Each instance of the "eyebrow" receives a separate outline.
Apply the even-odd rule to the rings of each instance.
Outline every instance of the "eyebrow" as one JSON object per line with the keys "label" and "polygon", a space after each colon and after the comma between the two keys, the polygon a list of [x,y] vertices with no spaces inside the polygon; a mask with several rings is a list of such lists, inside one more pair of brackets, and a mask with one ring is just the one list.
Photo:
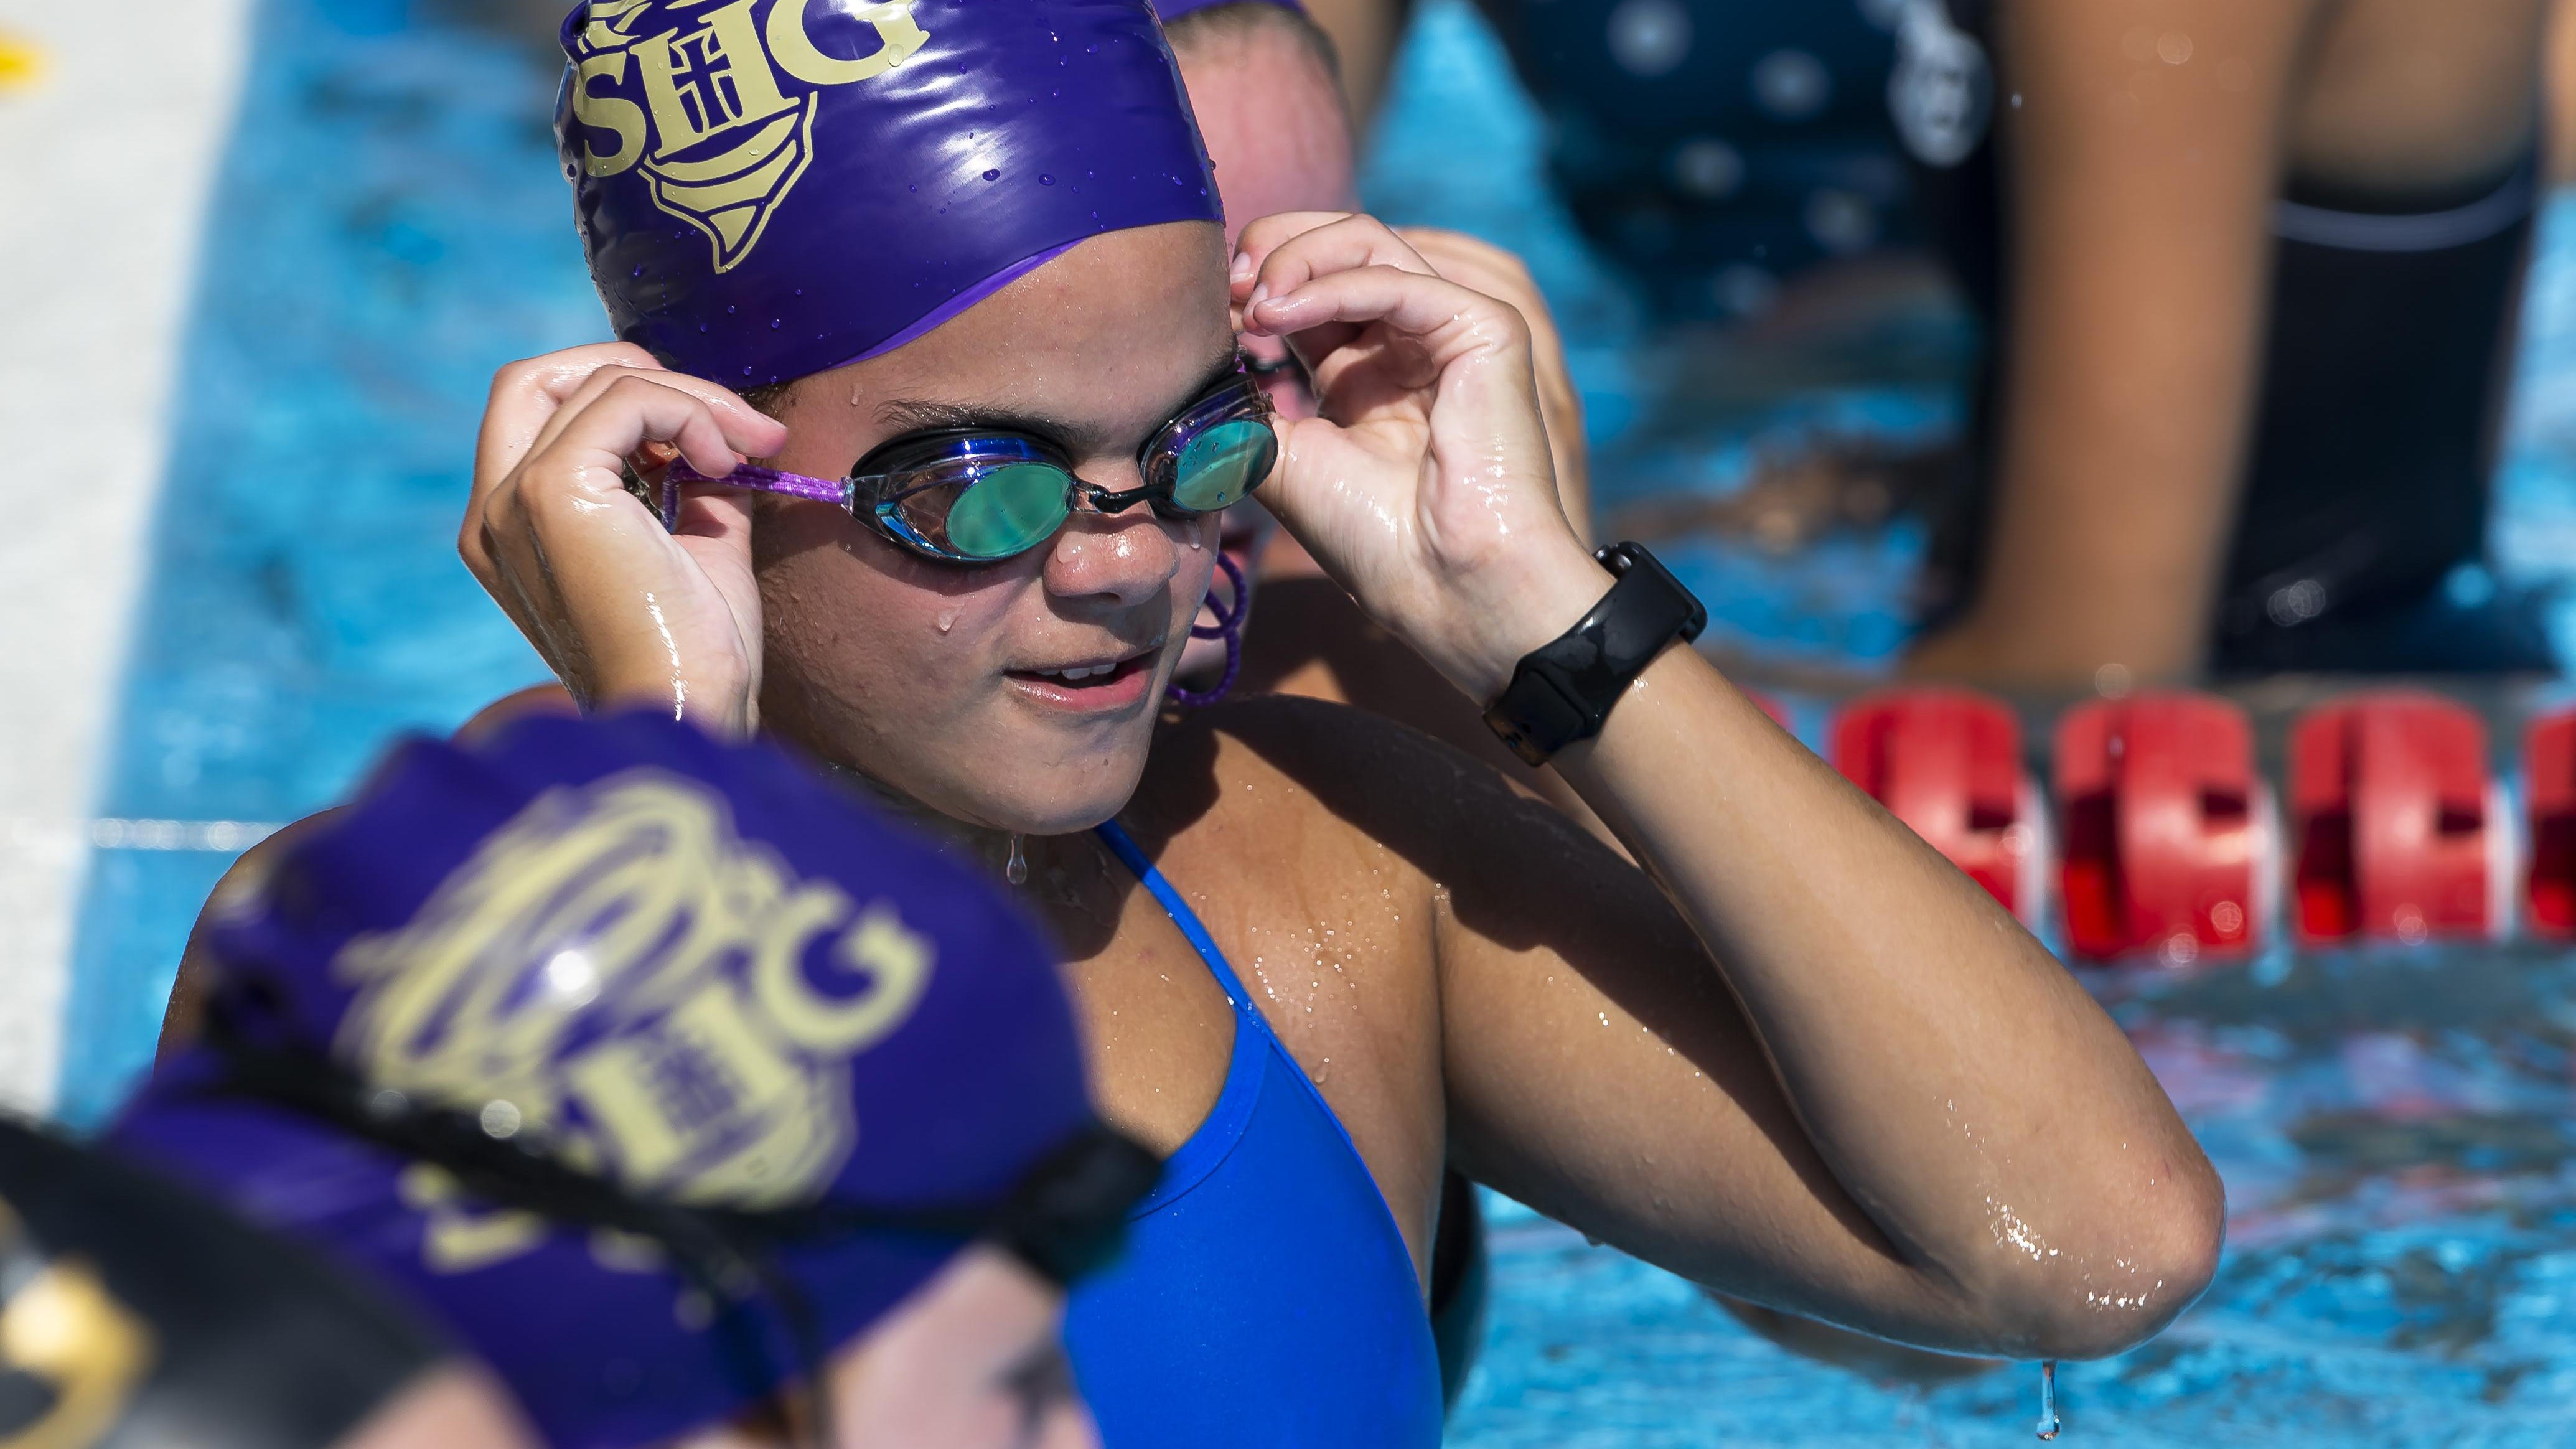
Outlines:
{"label": "eyebrow", "polygon": [[[875,410],[880,424],[891,430],[890,437],[932,429],[959,428],[1020,433],[1041,439],[1077,459],[1119,450],[1108,430],[1099,424],[996,406],[901,398],[881,401]],[[1167,421],[1235,373],[1238,366],[1238,354],[1230,348],[1202,373],[1164,415]],[[1151,432],[1158,432],[1166,424],[1157,422]]]}

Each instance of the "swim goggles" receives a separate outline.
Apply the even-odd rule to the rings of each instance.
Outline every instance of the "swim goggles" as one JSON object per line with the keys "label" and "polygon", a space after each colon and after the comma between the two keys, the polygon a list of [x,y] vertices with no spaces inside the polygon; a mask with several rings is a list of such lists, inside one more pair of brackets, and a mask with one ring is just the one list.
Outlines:
{"label": "swim goggles", "polygon": [[411,1159],[437,1164],[476,1194],[566,1223],[615,1228],[658,1240],[671,1250],[683,1272],[725,1284],[766,1277],[763,1250],[862,1231],[993,1242],[1050,1281],[1067,1286],[1112,1261],[1123,1244],[1127,1213],[1156,1184],[1160,1157],[1113,1128],[1094,1120],[1049,1151],[998,1202],[970,1205],[881,1206],[823,1198],[801,1206],[755,1209],[686,1205],[634,1191],[571,1162],[545,1132],[528,1125],[497,1136],[482,1115],[422,1100],[366,1080],[323,1051],[255,1044],[238,1019],[256,1009],[261,982],[210,1004],[204,1030],[223,1067],[205,1094],[246,1097],[283,1107]]}
{"label": "swim goggles", "polygon": [[[1064,1288],[1112,1263],[1124,1244],[1129,1213],[1160,1179],[1160,1156],[1108,1125],[1092,1119],[1045,1152],[998,1200],[974,1203],[884,1206],[827,1196],[800,1205],[761,1209],[686,1204],[636,1191],[577,1164],[550,1133],[524,1122],[500,1135],[487,1118],[369,1081],[322,1050],[258,1043],[246,1020],[276,1009],[269,984],[252,978],[209,1002],[203,1037],[221,1065],[195,1095],[242,1098],[280,1107],[415,1162],[436,1164],[467,1191],[493,1205],[535,1213],[561,1226],[617,1231],[657,1243],[678,1275],[717,1304],[765,1297],[786,1329],[796,1359],[778,1392],[801,1400],[805,1449],[827,1449],[835,1442],[823,1368],[831,1346],[821,1340],[813,1304],[777,1260],[780,1249],[825,1245],[852,1235],[887,1234],[997,1245],[1044,1278]],[[764,1377],[768,1348],[746,1318],[727,1312],[718,1320],[739,1373]],[[1061,1363],[1027,1366],[1013,1378],[1031,1421],[1060,1389]]]}
{"label": "swim goggles", "polygon": [[1264,481],[1278,456],[1271,405],[1258,380],[1239,363],[1237,372],[1199,396],[1162,427],[1137,454],[1144,484],[1129,490],[1111,490],[1080,480],[1064,452],[1034,435],[996,429],[936,428],[907,434],[880,445],[859,460],[845,480],[827,480],[744,464],[722,479],[708,478],[681,460],[671,463],[660,497],[665,527],[676,526],[680,484],[709,484],[833,502],[898,546],[928,558],[964,565],[996,563],[1026,552],[1054,535],[1080,504],[1114,515],[1142,501],[1164,518],[1189,519],[1231,507]]}

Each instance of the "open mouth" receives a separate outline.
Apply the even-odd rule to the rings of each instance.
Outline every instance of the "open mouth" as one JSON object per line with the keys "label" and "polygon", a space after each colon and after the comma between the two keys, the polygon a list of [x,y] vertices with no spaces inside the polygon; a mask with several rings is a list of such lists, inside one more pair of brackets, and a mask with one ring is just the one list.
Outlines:
{"label": "open mouth", "polygon": [[1024,693],[1050,705],[1086,711],[1123,708],[1141,698],[1151,679],[1159,652],[1147,650],[1122,659],[1096,659],[1043,668],[1008,670],[1006,677]]}

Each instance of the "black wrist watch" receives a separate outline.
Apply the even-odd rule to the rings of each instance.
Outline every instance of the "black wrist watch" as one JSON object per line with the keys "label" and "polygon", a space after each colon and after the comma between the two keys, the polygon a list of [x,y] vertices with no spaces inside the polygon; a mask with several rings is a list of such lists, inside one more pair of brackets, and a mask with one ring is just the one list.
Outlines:
{"label": "black wrist watch", "polygon": [[1642,545],[1632,541],[1607,545],[1593,554],[1617,579],[1606,595],[1564,635],[1521,658],[1506,689],[1483,713],[1486,724],[1529,765],[1541,766],[1566,745],[1596,735],[1625,689],[1671,642],[1696,640],[1706,624],[1706,608]]}

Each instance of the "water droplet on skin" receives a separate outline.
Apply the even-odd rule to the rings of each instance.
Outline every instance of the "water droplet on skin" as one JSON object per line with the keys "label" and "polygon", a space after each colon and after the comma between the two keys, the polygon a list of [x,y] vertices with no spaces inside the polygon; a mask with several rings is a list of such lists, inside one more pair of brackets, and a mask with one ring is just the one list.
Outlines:
{"label": "water droplet on skin", "polygon": [[1039,178],[1041,186],[1051,186],[1055,184],[1054,179],[1051,175],[1042,173]]}
{"label": "water droplet on skin", "polygon": [[999,169],[989,169],[983,172],[983,179],[990,181],[997,180],[1000,174]]}
{"label": "water droplet on skin", "polygon": [[1009,838],[1009,852],[1005,867],[1005,879],[1015,887],[1025,883],[1029,871],[1023,848],[1022,837],[1015,832]]}
{"label": "water droplet on skin", "polygon": [[2041,1363],[2040,1410],[2034,1432],[2041,1441],[2052,1441],[2059,1435],[2062,1425],[2056,1406],[2056,1361],[2048,1360]]}
{"label": "water droplet on skin", "polygon": [[954,609],[942,611],[936,618],[935,622],[938,633],[947,634],[952,630],[960,612]]}

